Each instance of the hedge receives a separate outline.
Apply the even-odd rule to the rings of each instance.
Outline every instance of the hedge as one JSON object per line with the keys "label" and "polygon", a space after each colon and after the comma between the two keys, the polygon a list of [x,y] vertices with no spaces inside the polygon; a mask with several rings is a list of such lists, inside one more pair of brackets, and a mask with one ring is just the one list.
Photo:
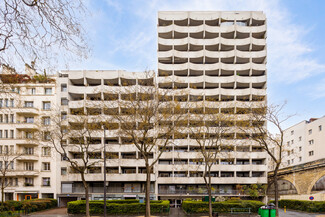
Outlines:
{"label": "hedge", "polygon": [[[259,201],[247,200],[227,200],[229,201],[216,202],[212,202],[213,211],[216,212],[222,213],[226,213],[231,212],[231,208],[251,208],[251,212],[257,213],[259,208],[265,204]],[[183,201],[182,206],[183,210],[187,213],[191,214],[196,213],[208,213],[209,209],[209,207],[208,202],[196,201]]]}
{"label": "hedge", "polygon": [[18,211],[23,210],[28,213],[28,212],[32,212],[39,211],[52,208],[57,207],[57,200],[55,199],[31,199],[33,200],[15,201],[8,201],[4,202],[4,211]]}
{"label": "hedge", "polygon": [[[291,209],[296,210],[308,212],[325,212],[325,201],[316,201],[298,200],[279,200],[279,206],[280,208],[284,208],[285,205],[287,209]],[[274,204],[274,200],[269,202],[273,202]]]}
{"label": "hedge", "polygon": [[[139,203],[139,200],[111,200],[107,202],[107,214],[112,215],[118,215],[139,214],[145,214],[145,203]],[[68,202],[68,214],[85,214],[85,204],[86,204],[85,200],[80,200],[76,201]],[[169,207],[170,205],[169,201],[166,200],[162,201],[151,201],[150,205],[151,209],[151,213],[156,213],[169,212]],[[104,210],[104,201],[90,201],[89,204],[90,210],[90,214],[103,214]]]}

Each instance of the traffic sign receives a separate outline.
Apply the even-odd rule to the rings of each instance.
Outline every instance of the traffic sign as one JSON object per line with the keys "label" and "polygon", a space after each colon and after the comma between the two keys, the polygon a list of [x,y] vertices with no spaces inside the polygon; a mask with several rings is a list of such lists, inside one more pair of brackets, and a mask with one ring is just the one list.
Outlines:
{"label": "traffic sign", "polygon": [[314,198],[315,197],[311,196],[310,195],[309,200],[314,200]]}

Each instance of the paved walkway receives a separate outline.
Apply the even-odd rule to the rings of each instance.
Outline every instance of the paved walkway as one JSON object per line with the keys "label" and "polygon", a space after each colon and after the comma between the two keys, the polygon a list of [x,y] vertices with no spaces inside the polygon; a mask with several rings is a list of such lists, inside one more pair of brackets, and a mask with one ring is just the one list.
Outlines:
{"label": "paved walkway", "polygon": [[283,209],[279,209],[279,213],[280,215],[278,216],[283,217],[325,217],[325,214],[314,214],[303,212],[294,211],[290,210],[287,210],[285,214]]}

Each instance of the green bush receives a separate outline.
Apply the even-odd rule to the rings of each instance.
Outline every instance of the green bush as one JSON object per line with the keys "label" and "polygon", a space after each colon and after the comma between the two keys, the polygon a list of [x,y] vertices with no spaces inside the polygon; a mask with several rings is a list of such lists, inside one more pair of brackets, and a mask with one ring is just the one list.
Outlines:
{"label": "green bush", "polygon": [[[216,202],[212,202],[213,211],[215,212],[226,213],[231,211],[231,208],[251,208],[251,212],[257,213],[258,209],[259,208],[265,204],[259,201],[247,200],[227,200],[229,201]],[[183,210],[187,213],[191,214],[196,213],[208,213],[209,208],[208,207],[208,202],[196,201],[183,201],[182,206]]]}
{"label": "green bush", "polygon": [[[280,208],[284,208],[285,205],[287,209],[291,209],[296,210],[308,212],[325,212],[325,201],[314,201],[296,200],[279,200],[279,206]],[[272,201],[273,203],[275,202],[273,201]]]}
{"label": "green bush", "polygon": [[8,201],[4,202],[4,210],[7,211],[17,211],[24,210],[27,212],[32,212],[39,211],[52,208],[57,207],[57,200],[53,199],[31,199],[33,200],[15,201]]}
{"label": "green bush", "polygon": [[[145,203],[139,203],[139,200],[108,200],[107,203],[107,214],[112,215],[118,215],[139,214],[145,214]],[[68,202],[68,214],[85,214],[85,204],[86,204],[85,200],[76,201]],[[156,213],[169,212],[169,201],[151,201],[150,205],[151,209],[151,213]],[[104,201],[89,201],[90,211],[91,214],[103,214]]]}

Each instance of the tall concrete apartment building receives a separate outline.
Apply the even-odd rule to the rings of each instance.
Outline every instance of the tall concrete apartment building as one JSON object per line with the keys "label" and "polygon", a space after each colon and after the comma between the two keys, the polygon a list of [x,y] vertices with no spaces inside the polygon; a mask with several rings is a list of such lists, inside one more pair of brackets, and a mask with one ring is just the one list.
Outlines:
{"label": "tall concrete apartment building", "polygon": [[[266,103],[266,18],[262,12],[182,12],[158,12],[158,75],[157,82],[160,88],[173,89],[174,100],[194,102],[203,101],[203,110],[214,109],[219,113],[232,114],[239,120],[244,120],[247,107],[259,107]],[[213,171],[215,175],[212,180],[216,195],[222,195],[226,192],[231,195],[236,195],[238,186],[256,183],[266,184],[266,163],[267,153],[263,151],[250,138],[243,138],[239,131],[234,131],[225,142],[233,147],[232,160],[226,159],[220,159],[217,165],[213,166]],[[198,177],[194,171],[201,171],[195,165],[195,159],[200,158],[200,154],[194,151],[197,144],[190,136],[186,139],[178,140],[170,153],[165,153],[161,158],[169,161],[168,165],[158,165],[158,173],[167,172],[158,176],[157,182],[158,186],[158,195],[162,198],[175,198],[177,204],[179,198],[198,196],[200,191],[195,189],[204,188],[204,181],[202,177]],[[184,96],[180,94],[185,88],[189,94]],[[181,161],[182,167],[177,165]],[[191,127],[191,119],[188,126]]]}
{"label": "tall concrete apartment building", "polygon": [[[58,191],[59,182],[57,174],[57,167],[56,154],[47,141],[46,134],[43,139],[37,136],[39,128],[50,124],[51,109],[56,103],[56,85],[54,79],[45,80],[41,77],[37,76],[32,68],[28,66],[26,68],[26,74],[17,74],[4,66],[1,74],[0,109],[0,168],[1,172],[0,177],[5,180],[4,184],[5,188],[5,200],[21,200],[37,198],[55,198]],[[7,174],[3,178],[3,172]]]}
{"label": "tall concrete apartment building", "polygon": [[[198,119],[205,111],[210,110],[217,113],[230,115],[240,122],[247,120],[247,113],[250,108],[258,108],[266,103],[266,85],[267,81],[266,58],[266,19],[263,12],[158,12],[158,68],[156,76],[151,78],[146,77],[145,73],[137,73],[115,70],[108,71],[75,70],[59,71],[57,78],[54,100],[58,103],[62,116],[66,117],[68,121],[76,115],[76,111],[82,110],[88,113],[96,113],[101,121],[107,118],[110,114],[102,108],[102,103],[115,105],[116,101],[123,98],[123,89],[140,85],[146,82],[159,88],[168,90],[172,99],[188,105],[193,102],[202,104],[202,113],[191,113],[191,108],[185,108],[188,118],[188,127],[191,128],[191,117]],[[202,157],[198,151],[198,144],[189,132],[185,138],[173,138],[173,143],[161,157],[155,166],[151,177],[152,185],[150,198],[155,199],[169,199],[175,205],[180,204],[183,198],[200,198],[206,194],[201,161]],[[108,194],[108,199],[131,198],[144,199],[145,173],[144,162],[136,148],[125,139],[118,136],[116,129],[106,130],[106,136],[101,132],[97,132],[97,146],[105,144],[110,157],[105,168],[102,163],[98,164],[94,170],[89,171],[85,178],[89,182],[91,199],[103,199],[103,181],[104,171],[107,170]],[[235,123],[232,131],[223,142],[229,146],[231,150],[228,158],[220,157],[212,169],[213,196],[247,196],[240,190],[243,185],[267,183],[267,154],[250,137],[255,135],[244,135],[237,129]],[[68,201],[84,198],[84,192],[79,174],[71,172],[69,163],[62,158],[56,157],[54,163],[57,169],[58,179],[52,178],[57,181],[56,196],[62,206]],[[69,157],[78,159],[78,153],[72,147],[69,153]],[[34,116],[43,116],[41,112],[34,112]],[[37,158],[36,164],[40,164],[43,158]],[[97,157],[102,159],[104,153],[100,152]],[[39,99],[40,104],[45,101],[44,97]],[[37,179],[44,178],[40,172]]]}

